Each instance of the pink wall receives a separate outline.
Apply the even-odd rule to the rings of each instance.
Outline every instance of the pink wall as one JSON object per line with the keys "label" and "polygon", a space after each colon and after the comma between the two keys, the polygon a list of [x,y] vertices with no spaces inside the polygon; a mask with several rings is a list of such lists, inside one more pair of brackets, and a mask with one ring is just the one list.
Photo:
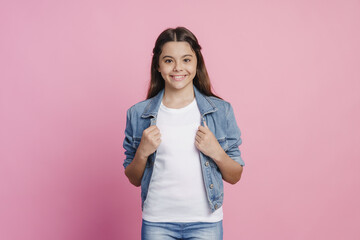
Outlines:
{"label": "pink wall", "polygon": [[167,27],[186,26],[196,34],[203,48],[203,53],[216,92],[233,104],[238,122],[243,134],[242,152],[246,165],[241,182],[234,186],[226,184],[224,214],[224,238],[253,240],[274,239],[317,240],[360,239],[360,173],[360,2],[356,0],[304,1],[194,1],[94,1],[39,1],[4,0],[0,4],[0,240],[93,240],[140,239],[140,189],[130,185],[123,173],[123,143],[126,109],[136,102],[144,99],[148,81],[152,47],[158,34]]}

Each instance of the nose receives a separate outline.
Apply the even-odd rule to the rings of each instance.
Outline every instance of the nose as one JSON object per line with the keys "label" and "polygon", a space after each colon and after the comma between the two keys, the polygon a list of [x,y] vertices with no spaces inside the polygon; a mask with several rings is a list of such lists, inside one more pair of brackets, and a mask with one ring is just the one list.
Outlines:
{"label": "nose", "polygon": [[175,63],[173,71],[178,72],[176,71],[181,71],[182,69],[181,63],[177,62],[178,63]]}

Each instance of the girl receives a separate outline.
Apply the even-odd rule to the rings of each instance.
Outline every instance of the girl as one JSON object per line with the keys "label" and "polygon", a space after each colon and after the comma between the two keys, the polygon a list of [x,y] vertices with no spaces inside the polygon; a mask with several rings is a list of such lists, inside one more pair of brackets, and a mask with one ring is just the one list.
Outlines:
{"label": "girl", "polygon": [[193,33],[184,27],[168,28],[160,34],[155,43],[151,66],[151,80],[147,95],[147,99],[132,106],[127,112],[124,146],[126,158],[124,162],[125,173],[131,183],[136,186],[141,186],[142,212],[142,231],[141,236],[143,240],[192,239],[216,240],[222,239],[223,233],[222,223],[223,215],[223,180],[232,184],[239,181],[242,173],[244,164],[238,147],[241,143],[240,133],[231,105],[212,93],[210,82],[201,51],[201,47]]}

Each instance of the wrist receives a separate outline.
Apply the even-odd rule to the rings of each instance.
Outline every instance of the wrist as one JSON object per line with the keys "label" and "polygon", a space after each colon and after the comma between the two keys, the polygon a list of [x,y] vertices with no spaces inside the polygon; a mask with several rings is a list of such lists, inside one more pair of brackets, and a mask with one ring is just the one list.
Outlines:
{"label": "wrist", "polygon": [[214,163],[218,163],[222,161],[225,157],[226,153],[223,149],[223,148],[220,147],[213,155],[211,158],[216,162]]}
{"label": "wrist", "polygon": [[149,155],[144,152],[141,148],[138,148],[138,151],[136,153],[136,157],[141,160],[146,161]]}

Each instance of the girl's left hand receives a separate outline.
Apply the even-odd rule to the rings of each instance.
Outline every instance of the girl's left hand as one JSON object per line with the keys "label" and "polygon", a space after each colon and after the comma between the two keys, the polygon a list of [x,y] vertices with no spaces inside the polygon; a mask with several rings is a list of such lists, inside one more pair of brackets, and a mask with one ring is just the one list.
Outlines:
{"label": "girl's left hand", "polygon": [[196,148],[206,155],[213,159],[217,159],[217,157],[223,150],[219,143],[214,135],[208,127],[205,121],[204,122],[204,126],[200,125],[196,134],[195,140],[195,144]]}

